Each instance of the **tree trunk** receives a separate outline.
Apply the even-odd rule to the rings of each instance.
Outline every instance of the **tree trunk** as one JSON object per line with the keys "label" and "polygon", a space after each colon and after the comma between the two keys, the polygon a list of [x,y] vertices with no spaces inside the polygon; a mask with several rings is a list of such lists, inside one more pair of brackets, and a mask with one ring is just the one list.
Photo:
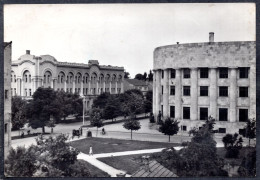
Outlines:
{"label": "tree trunk", "polygon": [[131,131],[131,141],[132,139],[132,129]]}
{"label": "tree trunk", "polygon": [[53,127],[51,127],[51,135],[53,132]]}
{"label": "tree trunk", "polygon": [[64,122],[66,119],[65,115],[63,118]]}
{"label": "tree trunk", "polygon": [[169,136],[169,143],[170,141],[170,134]]}
{"label": "tree trunk", "polygon": [[45,131],[45,126],[42,126],[42,132],[44,135]]}

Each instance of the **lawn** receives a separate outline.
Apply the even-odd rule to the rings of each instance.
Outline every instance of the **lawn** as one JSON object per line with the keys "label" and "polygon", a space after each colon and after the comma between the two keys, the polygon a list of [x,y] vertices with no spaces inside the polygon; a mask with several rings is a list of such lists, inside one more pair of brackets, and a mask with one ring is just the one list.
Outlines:
{"label": "lawn", "polygon": [[132,174],[138,170],[142,165],[141,158],[145,155],[150,155],[148,154],[140,154],[136,155],[120,156],[114,157],[98,158],[101,162],[105,162],[104,163],[109,165],[117,169],[125,171],[128,174]]}
{"label": "lawn", "polygon": [[110,175],[96,167],[87,162],[83,160],[77,160],[79,161],[83,163],[84,163],[84,164],[88,169],[91,175],[91,177],[110,177]]}
{"label": "lawn", "polygon": [[128,140],[124,140],[108,138],[86,138],[88,139],[84,139],[71,142],[70,143],[71,146],[74,147],[80,151],[80,152],[88,154],[89,152],[89,147],[92,146],[94,154],[105,153],[118,152],[136,150],[150,149],[163,148],[176,146],[180,145],[175,143],[154,142],[144,141]]}

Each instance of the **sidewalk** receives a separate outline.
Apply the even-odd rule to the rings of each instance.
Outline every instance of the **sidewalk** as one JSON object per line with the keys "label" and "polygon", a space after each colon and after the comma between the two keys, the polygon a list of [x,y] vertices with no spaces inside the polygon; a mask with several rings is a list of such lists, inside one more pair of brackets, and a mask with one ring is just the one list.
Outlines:
{"label": "sidewalk", "polygon": [[[118,156],[122,156],[138,154],[143,154],[160,152],[165,148],[159,148],[157,149],[148,149],[144,150],[128,151],[121,152],[107,153],[95,154],[92,156],[86,155],[88,154],[80,153],[77,157],[77,159],[81,159],[88,162],[93,165],[105,172],[106,172],[113,177],[118,177],[115,175],[121,173],[125,174],[125,172],[121,170],[116,169],[96,159],[99,158],[109,157]],[[173,147],[177,150],[179,150],[183,147]],[[127,174],[126,173],[126,177],[131,177],[131,175]]]}

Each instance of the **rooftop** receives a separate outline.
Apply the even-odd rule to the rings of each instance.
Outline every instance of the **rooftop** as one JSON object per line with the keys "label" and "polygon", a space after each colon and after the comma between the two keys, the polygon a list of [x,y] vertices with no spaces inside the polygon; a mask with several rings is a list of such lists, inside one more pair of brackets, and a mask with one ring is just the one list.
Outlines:
{"label": "rooftop", "polygon": [[123,79],[129,83],[134,85],[135,86],[147,86],[148,85],[145,81],[136,79]]}

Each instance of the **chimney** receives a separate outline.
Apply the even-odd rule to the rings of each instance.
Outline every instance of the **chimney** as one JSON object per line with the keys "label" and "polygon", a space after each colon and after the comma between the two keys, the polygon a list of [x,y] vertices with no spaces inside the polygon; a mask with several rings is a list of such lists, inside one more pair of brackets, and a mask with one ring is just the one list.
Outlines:
{"label": "chimney", "polygon": [[209,32],[209,42],[214,42],[214,32]]}
{"label": "chimney", "polygon": [[29,55],[30,55],[30,50],[26,50],[26,54]]}

